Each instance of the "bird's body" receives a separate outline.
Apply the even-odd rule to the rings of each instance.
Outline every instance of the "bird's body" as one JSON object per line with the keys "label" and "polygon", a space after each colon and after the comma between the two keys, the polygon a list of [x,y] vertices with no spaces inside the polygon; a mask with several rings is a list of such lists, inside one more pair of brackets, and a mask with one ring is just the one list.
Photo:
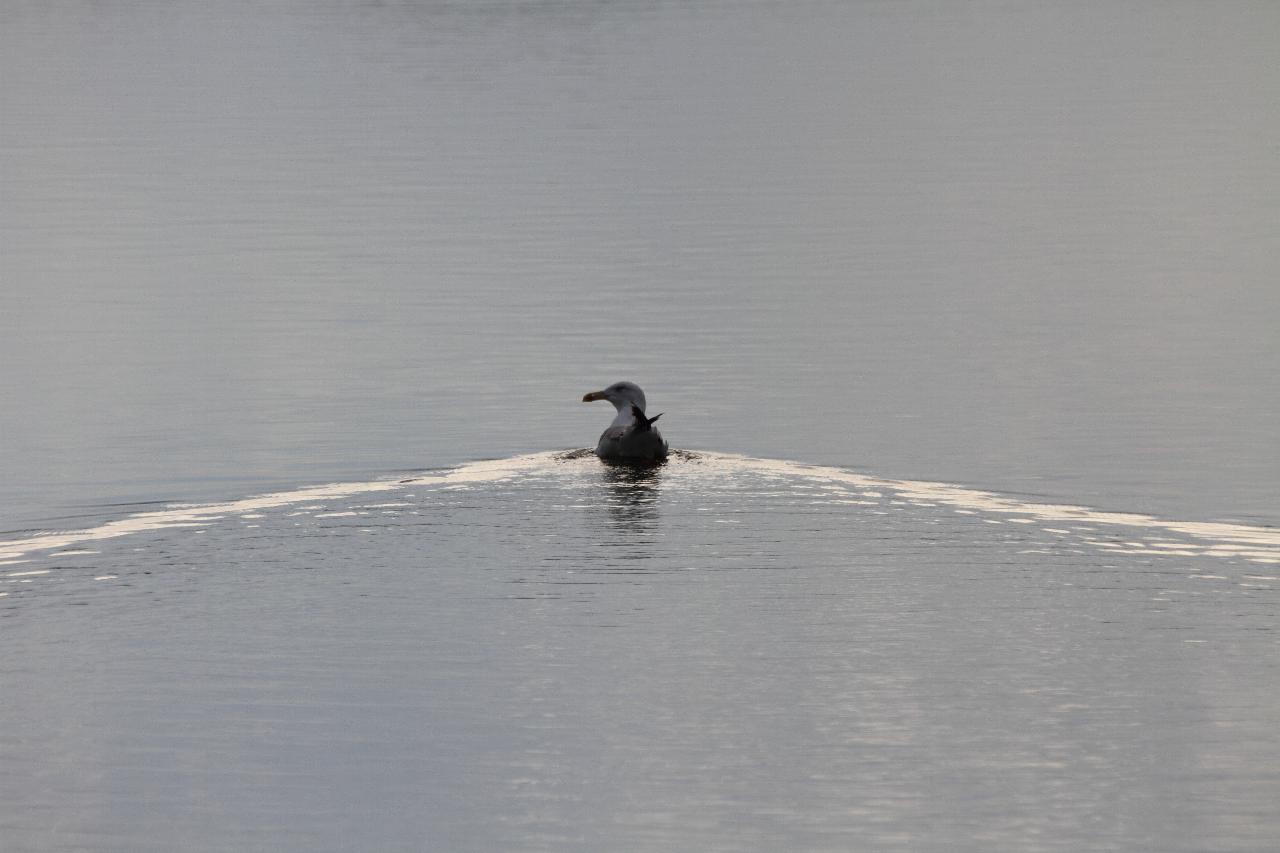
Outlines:
{"label": "bird's body", "polygon": [[668,445],[654,425],[661,414],[650,418],[645,415],[646,400],[643,391],[632,382],[618,382],[601,391],[589,393],[583,397],[583,402],[605,399],[615,406],[617,413],[612,423],[601,435],[596,448],[596,454],[602,459],[613,461],[636,462],[659,462],[667,457]]}

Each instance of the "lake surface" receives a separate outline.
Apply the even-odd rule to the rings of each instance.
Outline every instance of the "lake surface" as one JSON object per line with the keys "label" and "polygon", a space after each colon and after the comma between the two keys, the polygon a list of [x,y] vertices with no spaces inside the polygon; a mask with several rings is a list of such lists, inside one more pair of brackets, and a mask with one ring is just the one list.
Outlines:
{"label": "lake surface", "polygon": [[[1278,6],[1271,3],[263,3],[9,3],[0,15],[0,780],[0,838],[18,850],[1274,850],[1280,843],[1280,533],[1280,224]],[[582,454],[611,416],[580,396],[621,378],[641,383],[678,456],[651,473],[611,469]]]}

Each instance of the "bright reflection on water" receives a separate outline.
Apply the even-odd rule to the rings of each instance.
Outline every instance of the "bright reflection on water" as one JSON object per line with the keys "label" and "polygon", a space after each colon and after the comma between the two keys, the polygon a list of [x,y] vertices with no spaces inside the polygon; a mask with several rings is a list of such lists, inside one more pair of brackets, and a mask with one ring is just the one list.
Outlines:
{"label": "bright reflection on water", "polygon": [[[1280,614],[1280,577],[1262,560],[1280,554],[1278,538],[1261,528],[1253,560],[1177,529],[1105,519],[1051,524],[1030,504],[1022,515],[927,499],[930,484],[894,483],[849,472],[714,454],[679,454],[658,470],[607,467],[584,452],[518,457],[390,481],[355,483],[138,516],[130,530],[95,539],[93,529],[28,551],[1,582],[9,689],[0,696],[3,828],[16,849],[56,849],[77,839],[94,849],[766,850],[771,849],[1263,850],[1280,833],[1274,625]],[[68,683],[92,702],[64,702]]]}

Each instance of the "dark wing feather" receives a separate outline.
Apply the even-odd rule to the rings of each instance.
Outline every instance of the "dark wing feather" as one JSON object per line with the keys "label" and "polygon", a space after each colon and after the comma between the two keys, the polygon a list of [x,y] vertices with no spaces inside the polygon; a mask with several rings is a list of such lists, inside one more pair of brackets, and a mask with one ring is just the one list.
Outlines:
{"label": "dark wing feather", "polygon": [[653,424],[661,417],[663,413],[656,415],[651,418],[647,418],[642,410],[636,405],[632,403],[632,413],[636,422],[634,428],[637,432],[650,430]]}

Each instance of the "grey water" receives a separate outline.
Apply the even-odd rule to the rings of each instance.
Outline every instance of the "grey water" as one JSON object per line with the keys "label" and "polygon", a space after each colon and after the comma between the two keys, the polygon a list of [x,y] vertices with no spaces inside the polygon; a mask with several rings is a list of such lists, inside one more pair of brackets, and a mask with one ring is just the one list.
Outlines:
{"label": "grey water", "polygon": [[[0,850],[1273,850],[1280,845],[1280,541],[1280,195],[1279,7],[1270,3],[489,2],[0,4],[0,821]],[[641,383],[677,455],[656,471],[615,470],[573,450],[591,445],[611,414],[581,396],[620,378]]]}

